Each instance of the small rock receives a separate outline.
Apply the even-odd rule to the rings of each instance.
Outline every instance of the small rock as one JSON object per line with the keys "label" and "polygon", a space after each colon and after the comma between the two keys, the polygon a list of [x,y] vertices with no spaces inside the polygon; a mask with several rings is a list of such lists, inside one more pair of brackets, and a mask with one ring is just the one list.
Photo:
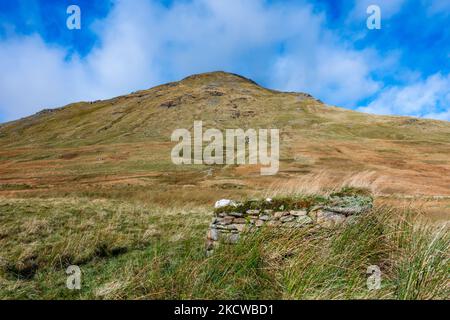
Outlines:
{"label": "small rock", "polygon": [[245,232],[249,230],[249,226],[244,224],[237,224],[235,225],[236,227],[238,232]]}
{"label": "small rock", "polygon": [[248,221],[244,218],[234,218],[234,219],[233,223],[236,224],[246,224],[247,222]]}
{"label": "small rock", "polygon": [[264,221],[262,220],[257,220],[255,223],[256,227],[260,227],[264,225]]}
{"label": "small rock", "polygon": [[228,231],[232,230],[236,230],[236,229],[235,225],[216,225],[216,228],[220,230]]}
{"label": "small rock", "polygon": [[280,211],[279,212],[275,212],[274,215],[274,217],[278,219],[284,216],[288,215],[288,212]]}
{"label": "small rock", "polygon": [[228,217],[223,218],[222,222],[220,224],[226,225],[230,224],[234,221],[234,217],[230,216],[226,216]]}
{"label": "small rock", "polygon": [[269,226],[276,227],[282,225],[281,221],[273,220],[270,221],[266,224]]}
{"label": "small rock", "polygon": [[298,216],[305,216],[307,215],[307,211],[305,210],[293,210],[289,212],[291,214],[289,215]]}
{"label": "small rock", "polygon": [[266,221],[270,220],[270,216],[266,215],[263,215],[258,218],[261,220]]}
{"label": "small rock", "polygon": [[321,210],[317,212],[317,223],[321,226],[327,228],[333,228],[344,223],[346,219],[344,215],[335,213],[333,212],[323,211]]}
{"label": "small rock", "polygon": [[209,240],[218,241],[219,239],[219,233],[217,229],[210,229],[207,236]]}
{"label": "small rock", "polygon": [[227,199],[221,199],[215,203],[215,207],[216,209],[229,206],[236,206],[236,203],[234,201]]}
{"label": "small rock", "polygon": [[244,215],[242,213],[238,212],[231,212],[227,214],[230,216],[241,217]]}
{"label": "small rock", "polygon": [[248,210],[245,212],[249,215],[258,215],[260,214],[260,210]]}
{"label": "small rock", "polygon": [[272,215],[273,214],[273,210],[269,209],[265,209],[263,212],[268,215]]}
{"label": "small rock", "polygon": [[284,223],[286,222],[290,222],[294,220],[296,218],[293,216],[287,215],[289,216],[284,216],[280,218],[280,221]]}

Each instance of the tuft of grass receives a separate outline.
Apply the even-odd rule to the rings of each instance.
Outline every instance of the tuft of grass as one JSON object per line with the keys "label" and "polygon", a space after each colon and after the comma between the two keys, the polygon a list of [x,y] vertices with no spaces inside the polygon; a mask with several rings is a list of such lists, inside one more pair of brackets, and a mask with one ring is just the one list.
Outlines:
{"label": "tuft of grass", "polygon": [[372,195],[370,190],[365,188],[355,187],[349,186],[345,186],[340,190],[336,192],[334,192],[329,196],[334,197],[356,197],[360,196],[367,197],[371,197]]}
{"label": "tuft of grass", "polygon": [[[425,225],[418,214],[410,209],[401,210],[386,206],[377,207],[339,229],[322,229],[314,226],[298,229],[263,228],[259,231],[242,237],[237,245],[221,244],[209,258],[205,254],[205,234],[212,215],[209,210],[201,207],[168,209],[119,201],[99,200],[91,202],[81,197],[77,199],[22,200],[12,199],[0,199],[0,299],[274,299],[449,299],[448,285],[450,240],[447,226]],[[82,289],[78,291],[67,290],[65,268],[70,264],[78,264],[82,271]],[[381,271],[381,290],[369,290],[367,286],[367,267],[377,265]]]}

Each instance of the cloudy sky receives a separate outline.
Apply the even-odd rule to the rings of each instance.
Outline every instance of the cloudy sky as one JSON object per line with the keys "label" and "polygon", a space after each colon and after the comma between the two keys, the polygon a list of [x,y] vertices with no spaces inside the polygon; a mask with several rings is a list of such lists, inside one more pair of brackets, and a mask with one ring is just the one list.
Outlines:
{"label": "cloudy sky", "polygon": [[[160,0],[11,0],[0,2],[0,122],[16,119],[36,112],[42,109],[61,106],[76,101],[86,101],[108,98],[180,79],[190,74],[218,70],[239,73],[273,89],[308,92],[327,103],[370,113],[405,115],[450,120],[450,0],[337,0],[331,1],[283,0]],[[369,30],[366,26],[367,6],[377,4],[381,10],[381,30]],[[81,30],[69,30],[66,25],[68,5],[77,4],[81,10]]]}

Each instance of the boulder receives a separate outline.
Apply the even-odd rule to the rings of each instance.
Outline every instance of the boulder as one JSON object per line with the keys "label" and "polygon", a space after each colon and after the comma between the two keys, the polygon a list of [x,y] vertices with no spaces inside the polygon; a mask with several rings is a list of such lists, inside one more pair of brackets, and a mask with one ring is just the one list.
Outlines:
{"label": "boulder", "polygon": [[345,215],[340,214],[323,210],[321,210],[317,212],[317,223],[321,226],[327,228],[333,228],[338,226],[344,223],[346,219]]}
{"label": "boulder", "polygon": [[236,206],[236,203],[234,201],[227,199],[221,199],[215,203],[215,209],[218,209],[223,207],[232,206]]}

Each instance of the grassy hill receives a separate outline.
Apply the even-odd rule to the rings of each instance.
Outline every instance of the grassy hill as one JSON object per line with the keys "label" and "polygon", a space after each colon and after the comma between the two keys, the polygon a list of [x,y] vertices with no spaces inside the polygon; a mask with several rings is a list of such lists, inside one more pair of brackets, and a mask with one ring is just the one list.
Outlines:
{"label": "grassy hill", "polygon": [[[192,76],[180,81],[104,101],[75,103],[59,109],[44,111],[30,117],[4,124],[0,128],[0,192],[5,195],[75,192],[98,192],[104,187],[122,190],[126,187],[152,189],[159,186],[213,190],[225,187],[237,196],[251,192],[259,193],[270,186],[296,183],[296,179],[320,175],[325,184],[332,184],[363,172],[374,180],[380,181],[380,192],[385,194],[450,196],[450,122],[400,117],[375,116],[326,105],[306,94],[279,92],[262,88],[252,81],[236,75],[222,72],[214,72]],[[279,128],[281,133],[281,167],[278,175],[270,178],[260,177],[258,166],[174,166],[170,158],[170,151],[174,145],[169,138],[175,128],[192,129],[194,120],[203,120],[205,128]],[[209,200],[213,201],[218,195],[213,192]],[[211,167],[213,175],[204,174]],[[190,192],[194,201],[197,197]]]}
{"label": "grassy hill", "polygon": [[[431,227],[417,227],[425,217],[440,224],[450,218],[450,122],[401,117],[370,115],[327,105],[305,93],[281,92],[266,89],[241,76],[220,72],[190,76],[183,80],[104,101],[80,102],[0,125],[0,248],[0,298],[354,298],[445,298],[445,280],[448,276],[448,231]],[[266,196],[328,193],[344,186],[369,188],[376,196],[376,211],[366,220],[337,234],[324,231],[312,237],[306,234],[261,234],[251,241],[208,258],[204,256],[204,235],[209,222],[214,201],[224,198],[241,199]],[[274,176],[261,176],[258,165],[193,165],[175,166],[169,155],[175,143],[170,141],[171,132],[179,128],[192,129],[195,120],[202,120],[205,128],[276,128],[280,130],[280,172]],[[368,292],[365,285],[367,264],[379,264],[387,278],[382,291]],[[74,263],[82,267],[85,285],[80,292],[66,291],[64,267]]]}

